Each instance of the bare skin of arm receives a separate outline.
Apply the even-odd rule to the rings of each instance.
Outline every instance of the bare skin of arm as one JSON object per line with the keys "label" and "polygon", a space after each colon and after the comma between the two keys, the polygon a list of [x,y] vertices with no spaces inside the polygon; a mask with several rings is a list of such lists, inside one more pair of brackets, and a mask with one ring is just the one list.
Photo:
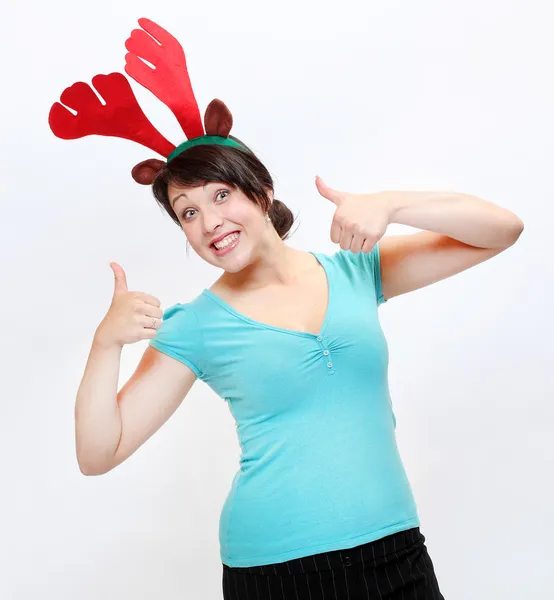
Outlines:
{"label": "bare skin of arm", "polygon": [[161,427],[177,409],[195,382],[197,376],[191,369],[179,361],[162,353],[150,346],[146,349],[134,373],[118,393],[117,390],[122,346],[106,345],[94,340],[83,378],[77,396],[75,412],[77,458],[81,472],[86,475],[99,475],[107,473],[127,459]]}

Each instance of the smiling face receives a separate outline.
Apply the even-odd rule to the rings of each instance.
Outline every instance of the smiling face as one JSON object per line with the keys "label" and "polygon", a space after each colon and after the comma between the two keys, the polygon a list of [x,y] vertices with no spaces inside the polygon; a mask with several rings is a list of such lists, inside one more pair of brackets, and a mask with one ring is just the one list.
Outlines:
{"label": "smiling face", "polygon": [[[251,200],[239,189],[224,183],[212,182],[198,187],[186,187],[169,184],[168,193],[170,203],[190,244],[196,253],[208,263],[233,273],[240,271],[259,257],[267,240],[271,224],[267,222],[261,208]],[[219,249],[213,245],[213,241],[229,234],[234,234],[219,243]]]}

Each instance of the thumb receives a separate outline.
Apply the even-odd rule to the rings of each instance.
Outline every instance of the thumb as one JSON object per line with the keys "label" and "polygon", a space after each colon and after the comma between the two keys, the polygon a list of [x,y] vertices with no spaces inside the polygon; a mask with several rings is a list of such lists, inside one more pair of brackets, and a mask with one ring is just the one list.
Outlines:
{"label": "thumb", "polygon": [[128,291],[126,276],[123,268],[116,263],[111,261],[110,266],[114,272],[115,280],[114,291],[114,295],[120,294],[120,293]]}
{"label": "thumb", "polygon": [[327,186],[319,176],[316,176],[316,181],[315,179],[316,186],[320,194],[324,197],[328,199],[332,202],[338,205],[344,194]]}

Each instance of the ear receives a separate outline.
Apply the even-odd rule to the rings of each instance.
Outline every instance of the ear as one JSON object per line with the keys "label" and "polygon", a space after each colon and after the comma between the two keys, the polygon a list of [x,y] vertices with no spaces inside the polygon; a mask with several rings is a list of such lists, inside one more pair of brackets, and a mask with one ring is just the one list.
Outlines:
{"label": "ear", "polygon": [[148,159],[139,163],[133,167],[131,174],[134,180],[138,183],[144,185],[151,185],[159,171],[164,167],[166,163],[158,159]]}
{"label": "ear", "polygon": [[228,137],[233,124],[233,119],[231,113],[225,104],[220,99],[214,99],[209,104],[206,110],[204,118],[204,127],[207,135],[226,137]]}

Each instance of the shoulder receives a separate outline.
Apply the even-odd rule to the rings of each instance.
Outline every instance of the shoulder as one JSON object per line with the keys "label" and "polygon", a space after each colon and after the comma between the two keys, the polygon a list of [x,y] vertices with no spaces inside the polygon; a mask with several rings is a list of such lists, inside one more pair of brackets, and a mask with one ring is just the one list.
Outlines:
{"label": "shoulder", "polygon": [[345,274],[348,279],[353,282],[358,282],[363,285],[369,284],[374,291],[378,305],[383,304],[386,300],[383,295],[382,290],[381,265],[380,256],[380,244],[379,242],[373,246],[370,252],[361,252],[355,253],[349,250],[340,249],[331,255],[322,255],[329,261],[336,266],[339,271]]}
{"label": "shoulder", "polygon": [[174,304],[164,310],[160,327],[157,329],[155,337],[150,339],[149,345],[183,362],[192,368],[198,377],[202,377],[202,360],[204,344],[202,332],[194,307],[194,301],[184,304],[180,303]]}
{"label": "shoulder", "polygon": [[162,322],[161,328],[166,327],[178,327],[186,325],[193,326],[198,326],[198,320],[194,306],[194,302],[189,302],[187,303],[177,303],[170,306],[163,311]]}
{"label": "shoulder", "polygon": [[350,250],[345,250],[341,248],[333,253],[329,254],[314,252],[318,257],[322,257],[326,260],[334,263],[344,268],[354,268],[363,272],[364,274],[374,276],[376,267],[380,267],[380,243],[378,243],[367,253],[362,251],[355,253]]}

